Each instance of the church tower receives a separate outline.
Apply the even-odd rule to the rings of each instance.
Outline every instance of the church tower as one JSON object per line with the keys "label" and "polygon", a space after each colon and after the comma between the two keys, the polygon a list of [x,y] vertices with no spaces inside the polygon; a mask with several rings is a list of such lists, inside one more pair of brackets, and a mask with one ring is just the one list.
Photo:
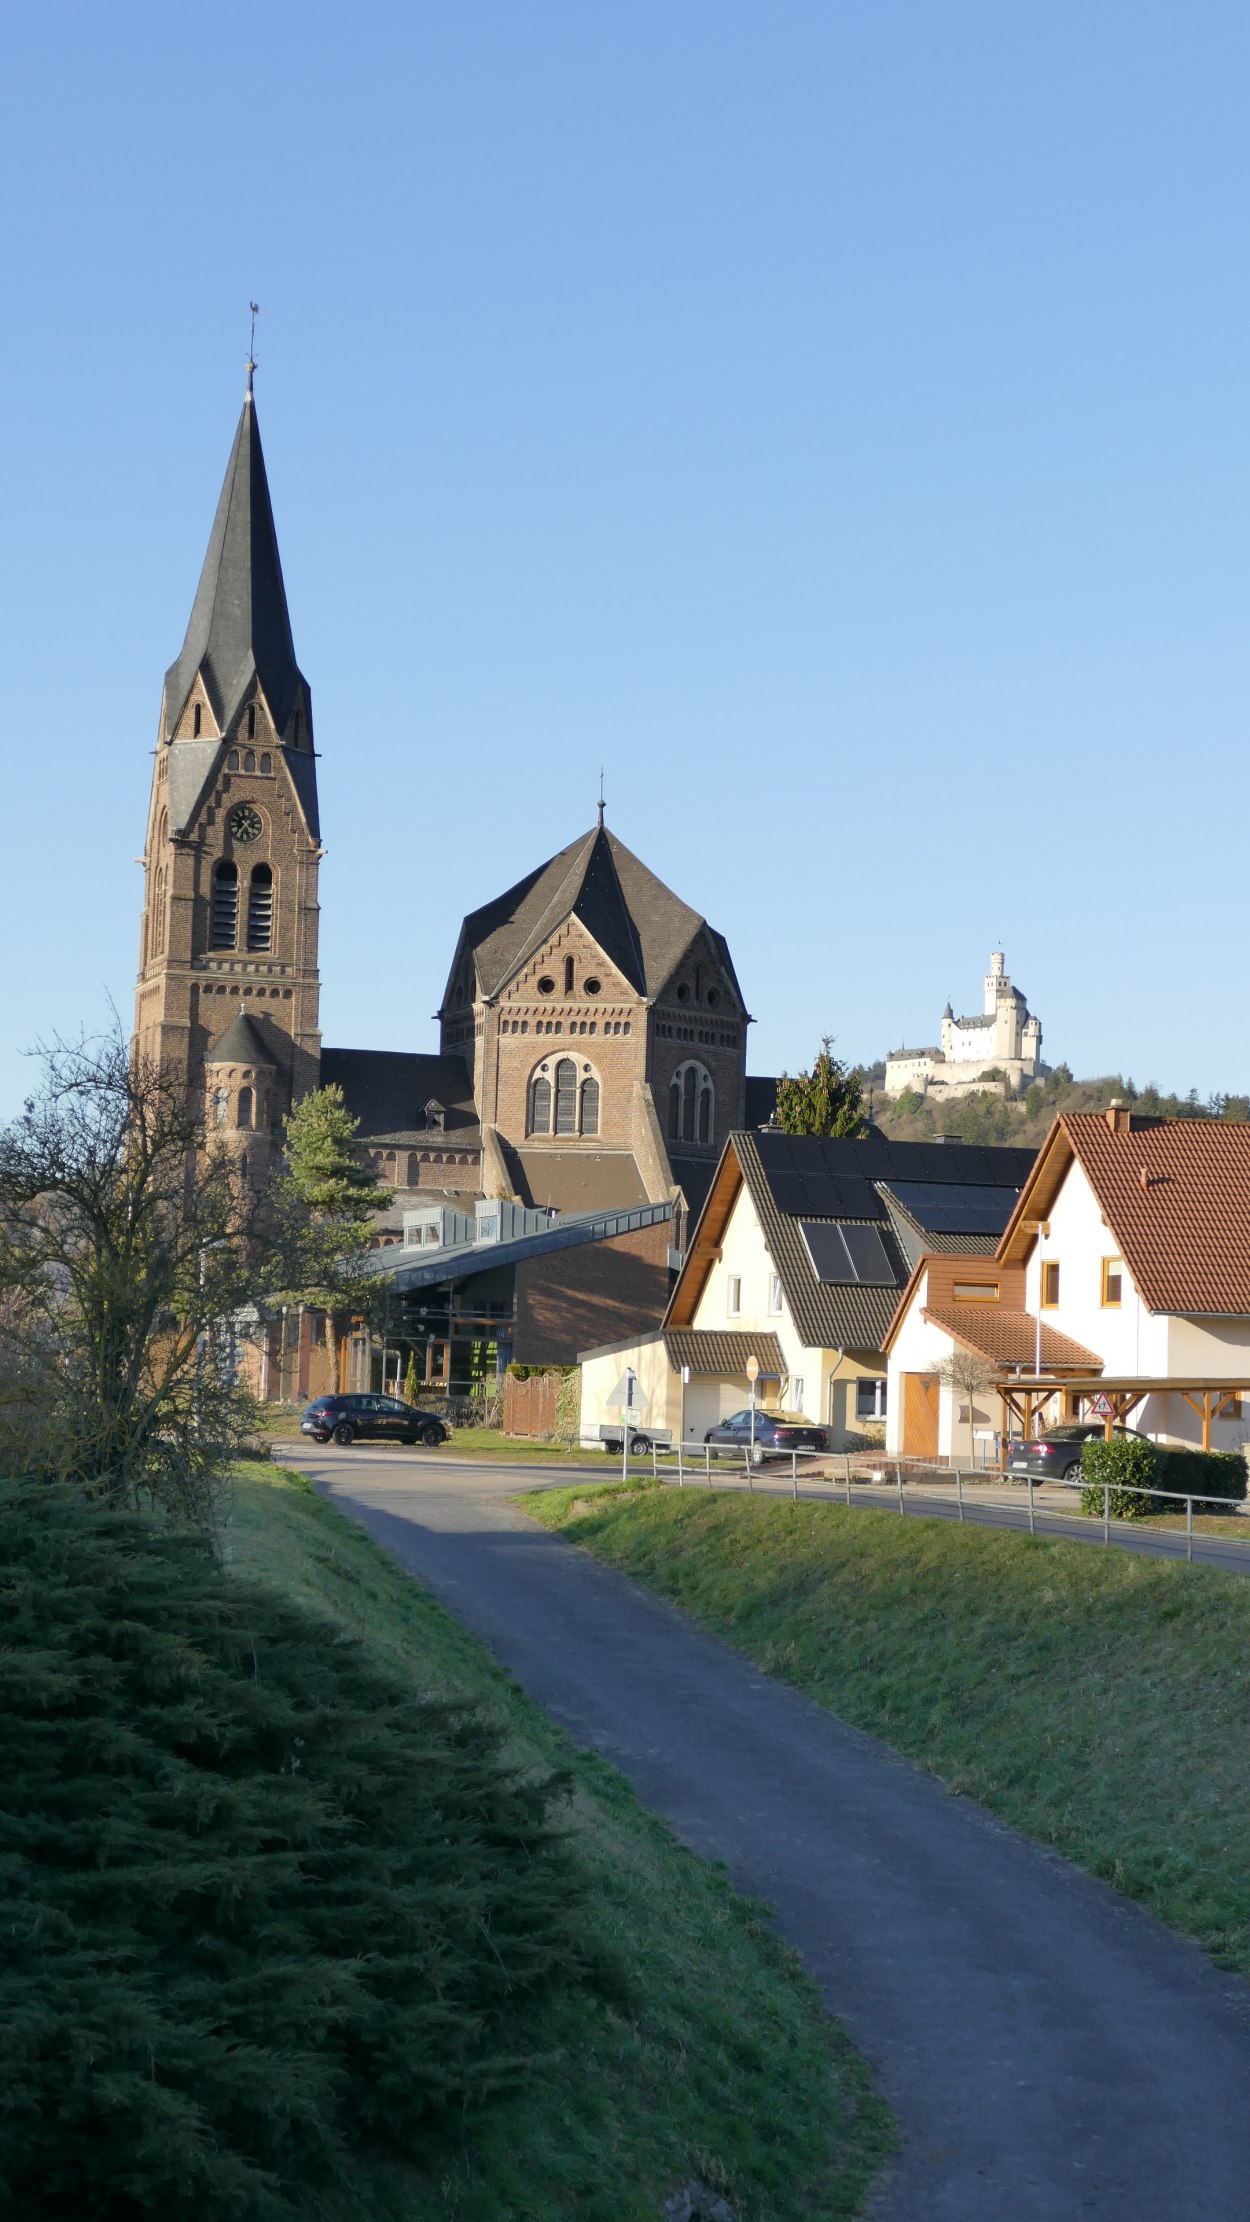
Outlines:
{"label": "church tower", "polygon": [[317,874],[321,855],[310,690],[296,662],[249,367],[248,386],[182,650],[165,677],[144,856],[145,886],[134,1037],[138,1054],[183,1077],[190,1092],[205,1103],[207,1122],[245,1156],[255,1177],[262,1176],[280,1139],[282,1117],[298,1097],[317,1084],[320,1057]]}

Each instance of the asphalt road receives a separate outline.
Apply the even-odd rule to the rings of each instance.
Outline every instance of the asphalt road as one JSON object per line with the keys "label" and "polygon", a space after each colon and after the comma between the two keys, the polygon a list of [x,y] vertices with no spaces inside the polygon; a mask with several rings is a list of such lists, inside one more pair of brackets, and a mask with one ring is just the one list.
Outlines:
{"label": "asphalt road", "polygon": [[883,2222],[1057,2222],[1242,2222],[1250,2213],[1250,1986],[1217,1973],[1198,1952],[1101,1884],[944,1791],[927,1775],[754,1667],[688,1618],[503,1502],[501,1494],[550,1484],[542,1470],[456,1463],[439,1454],[311,1448],[292,1455],[334,1499],[429,1585],[580,1744],[602,1751],[697,1852],[725,1861],[738,1887],[773,1901],[780,1926],[875,2069],[908,2140],[873,2209]]}

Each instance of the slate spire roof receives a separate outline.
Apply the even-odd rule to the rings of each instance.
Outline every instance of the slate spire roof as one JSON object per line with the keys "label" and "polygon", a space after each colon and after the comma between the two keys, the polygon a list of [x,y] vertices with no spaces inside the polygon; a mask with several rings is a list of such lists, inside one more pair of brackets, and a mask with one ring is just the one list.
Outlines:
{"label": "slate spire roof", "polygon": [[707,933],[734,978],[725,940],[669,889],[606,827],[596,826],[465,921],[464,941],[475,960],[482,990],[488,997],[499,992],[568,916],[577,916],[608,958],[641,996],[657,995],[701,929]]}
{"label": "slate spire roof", "polygon": [[[309,689],[296,660],[265,465],[250,381],[234,440],[183,647],[165,677],[162,737],[171,743],[168,798],[171,829],[178,831],[189,825],[219,756],[221,740],[213,734],[173,740],[198,674],[202,679],[220,733],[226,733],[255,683],[259,682],[313,838],[320,837]],[[303,705],[302,731],[294,730],[294,712]]]}

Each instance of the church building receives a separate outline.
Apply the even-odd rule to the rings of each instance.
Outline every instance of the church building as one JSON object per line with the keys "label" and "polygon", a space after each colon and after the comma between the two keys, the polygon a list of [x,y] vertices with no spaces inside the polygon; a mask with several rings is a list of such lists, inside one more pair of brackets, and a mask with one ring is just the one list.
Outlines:
{"label": "church building", "polygon": [[465,918],[455,939],[440,1011],[436,1052],[321,1047],[318,966],[320,832],[311,692],[297,662],[250,378],[182,650],[166,674],[152,780],[135,1025],[136,1048],[202,1093],[208,1125],[238,1151],[259,1184],[281,1153],[283,1117],[302,1094],[337,1082],[393,1198],[379,1231],[396,1236],[413,1207],[445,1205],[462,1212],[491,1197],[570,1214],[671,1201],[679,1214],[698,1212],[727,1132],[745,1124],[747,1012],[726,940],[650,871],[605,824],[602,803],[596,824]]}

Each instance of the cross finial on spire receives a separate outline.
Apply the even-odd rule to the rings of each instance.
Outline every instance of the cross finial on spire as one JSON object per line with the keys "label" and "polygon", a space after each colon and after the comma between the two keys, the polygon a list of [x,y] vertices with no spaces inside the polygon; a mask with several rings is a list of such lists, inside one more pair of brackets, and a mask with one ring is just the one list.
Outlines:
{"label": "cross finial on spire", "polygon": [[260,307],[254,300],[249,303],[251,319],[249,342],[249,352],[246,366],[247,374],[247,394],[252,395],[254,372],[257,366],[254,355],[254,347],[256,320]]}
{"label": "cross finial on spire", "polygon": [[598,812],[598,826],[601,831],[604,826],[605,805],[604,796],[604,772],[601,766],[599,787]]}

